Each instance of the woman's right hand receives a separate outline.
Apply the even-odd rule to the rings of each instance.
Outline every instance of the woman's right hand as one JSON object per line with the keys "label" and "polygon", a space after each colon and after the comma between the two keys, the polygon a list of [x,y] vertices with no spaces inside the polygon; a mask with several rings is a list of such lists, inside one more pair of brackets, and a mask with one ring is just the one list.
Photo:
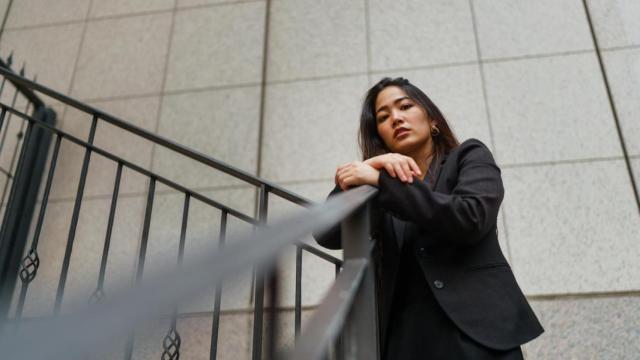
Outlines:
{"label": "woman's right hand", "polygon": [[377,156],[365,160],[364,163],[378,170],[384,169],[388,172],[390,176],[399,178],[401,181],[411,183],[413,182],[413,176],[420,176],[421,172],[417,164],[413,158],[397,153],[389,153]]}

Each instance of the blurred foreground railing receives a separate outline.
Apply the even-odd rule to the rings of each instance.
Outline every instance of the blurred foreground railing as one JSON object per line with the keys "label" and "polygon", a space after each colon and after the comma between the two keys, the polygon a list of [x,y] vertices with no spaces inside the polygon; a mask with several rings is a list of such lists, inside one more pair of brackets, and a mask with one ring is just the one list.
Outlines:
{"label": "blurred foreground railing", "polygon": [[[297,243],[301,237],[313,231],[322,231],[343,220],[345,255],[343,269],[301,336],[295,348],[289,354],[279,354],[294,359],[323,359],[342,333],[343,352],[334,354],[337,358],[376,359],[377,353],[375,303],[373,293],[373,274],[369,256],[370,243],[368,233],[367,201],[377,192],[373,187],[364,186],[335,197],[325,203],[300,212],[270,227],[262,227],[254,233],[240,236],[222,250],[209,249],[192,265],[173,272],[161,272],[143,282],[135,289],[85,311],[55,318],[25,322],[19,325],[13,322],[4,324],[0,345],[5,355],[12,359],[80,359],[108,352],[114,341],[143,322],[151,320],[164,309],[197,294],[205,286],[218,282],[253,264],[262,270],[258,275],[277,278],[276,259],[285,246]],[[277,310],[269,306],[269,334],[275,333]],[[269,336],[267,359],[280,357],[274,351],[273,336]],[[269,294],[277,294],[276,281],[270,281]]]}
{"label": "blurred foreground railing", "polygon": [[[222,281],[240,270],[254,269],[253,288],[254,311],[251,348],[253,359],[276,358],[278,286],[280,282],[278,258],[286,245],[296,245],[295,284],[295,321],[296,346],[288,356],[299,359],[322,358],[326,357],[372,359],[377,357],[376,323],[373,272],[371,268],[367,202],[376,193],[374,188],[364,187],[348,192],[324,204],[304,210],[275,225],[267,223],[270,194],[307,208],[311,202],[283,188],[143,129],[0,68],[0,75],[18,87],[43,95],[90,117],[90,128],[86,139],[82,139],[40,118],[1,102],[1,113],[20,120],[26,128],[25,139],[16,168],[16,177],[28,178],[28,140],[39,131],[56,140],[50,152],[46,182],[30,181],[29,192],[34,199],[41,187],[40,209],[30,232],[30,244],[24,239],[18,242],[6,224],[21,215],[11,210],[20,202],[12,188],[0,233],[2,252],[11,247],[13,255],[2,265],[18,275],[20,286],[14,286],[16,280],[3,284],[0,308],[2,350],[12,359],[71,359],[114,350],[114,340],[126,337],[122,358],[131,359],[135,345],[135,330],[137,325],[163,314],[167,307],[173,308],[170,326],[162,343],[162,359],[179,359],[182,339],[176,323],[178,302],[191,298],[200,289],[216,285],[211,328],[210,359],[217,359],[221,310]],[[258,194],[258,207],[255,215],[251,216],[204,195],[200,192],[96,145],[95,140],[101,124],[107,124],[255,187]],[[115,175],[99,271],[92,294],[87,300],[92,306],[83,312],[62,312],[72,256],[77,238],[80,217],[92,155],[97,155],[115,164]],[[42,231],[48,212],[49,199],[63,143],[81,148],[84,154],[65,243],[55,297],[51,316],[23,317],[28,291],[45,257],[38,253],[40,240],[48,235]],[[133,291],[121,295],[109,294],[105,286],[115,215],[122,205],[119,201],[123,168],[148,179],[143,220],[135,270]],[[149,243],[166,240],[150,234],[151,222],[159,183],[183,196],[176,272],[144,273]],[[343,268],[326,298],[320,305],[301,336],[301,279],[303,251]],[[196,200],[220,212],[218,244],[201,254],[197,262],[183,263],[192,200]],[[302,243],[303,237],[338,223],[343,222],[344,262],[318,249]],[[254,227],[255,234],[245,234],[232,241],[227,240],[227,224],[230,217]],[[263,311],[269,311],[265,324]]]}

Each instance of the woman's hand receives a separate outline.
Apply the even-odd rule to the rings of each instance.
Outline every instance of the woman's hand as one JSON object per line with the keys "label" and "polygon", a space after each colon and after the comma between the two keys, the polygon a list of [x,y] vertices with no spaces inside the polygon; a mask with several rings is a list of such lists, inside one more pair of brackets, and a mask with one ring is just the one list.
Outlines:
{"label": "woman's hand", "polygon": [[389,174],[391,176],[395,178],[397,177],[402,181],[412,183],[413,181],[413,176],[420,176],[421,172],[417,164],[413,158],[396,153],[388,153],[367,159],[364,163],[374,168],[379,170],[384,168]]}
{"label": "woman's hand", "polygon": [[354,161],[340,166],[336,169],[335,182],[342,190],[346,190],[351,187],[366,184],[378,187],[379,171],[366,163],[358,161]]}

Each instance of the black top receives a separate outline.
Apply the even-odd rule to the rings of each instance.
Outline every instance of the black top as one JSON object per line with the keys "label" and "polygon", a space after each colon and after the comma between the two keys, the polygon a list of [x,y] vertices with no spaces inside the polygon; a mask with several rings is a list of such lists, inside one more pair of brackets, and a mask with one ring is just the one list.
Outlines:
{"label": "black top", "polygon": [[399,266],[389,319],[385,351],[382,358],[387,360],[398,359],[406,360],[419,359],[500,359],[519,360],[523,358],[519,347],[505,351],[490,349],[476,342],[461,332],[458,328],[448,317],[438,303],[422,271],[414,251],[417,232],[415,226],[408,222],[404,222],[405,230]]}

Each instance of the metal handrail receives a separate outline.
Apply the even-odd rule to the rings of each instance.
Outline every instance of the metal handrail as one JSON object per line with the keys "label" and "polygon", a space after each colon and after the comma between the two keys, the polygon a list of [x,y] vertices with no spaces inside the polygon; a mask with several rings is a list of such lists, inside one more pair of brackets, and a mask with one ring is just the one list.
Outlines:
{"label": "metal handrail", "polygon": [[159,182],[164,184],[180,192],[187,193],[194,198],[236,217],[248,223],[255,224],[257,223],[255,219],[247,215],[233,209],[210,198],[193,191],[181,185],[158,174],[143,168],[135,164],[109,152],[93,144],[91,144],[68,133],[40,120],[34,118],[12,108],[0,101],[0,109],[28,121],[61,137],[85,148],[89,149],[93,152],[118,163],[122,163],[125,166],[141,174],[154,179]]}
{"label": "metal handrail", "polygon": [[[41,107],[45,105],[44,101],[38,97],[33,90],[18,80],[15,80],[15,78],[7,77],[10,81],[26,99],[32,103],[36,107]],[[4,73],[15,74],[8,63],[0,59],[0,70],[4,75]],[[24,77],[19,77],[16,79],[24,79]]]}
{"label": "metal handrail", "polygon": [[119,118],[97,109],[72,98],[59,93],[47,87],[13,73],[0,67],[0,75],[4,76],[19,86],[44,94],[63,103],[71,106],[120,128],[174,151],[203,164],[214,168],[236,178],[258,187],[265,186],[269,192],[299,205],[308,206],[314,202],[267,180],[251,174],[243,170],[204,154],[196,151],[167,138],[150,132],[142,128],[129,123]]}
{"label": "metal handrail", "polygon": [[[374,187],[362,186],[333,197],[323,204],[302,210],[272,226],[262,227],[256,233],[240,236],[233,240],[229,246],[219,250],[210,249],[202,254],[199,261],[180,270],[159,274],[122,296],[116,301],[99,305],[79,314],[45,320],[22,323],[17,331],[5,331],[0,340],[0,347],[10,359],[80,359],[106,351],[113,340],[132,330],[141,322],[150,320],[164,309],[195,294],[202,289],[254,264],[262,270],[261,275],[268,273],[279,253],[285,246],[298,243],[303,236],[312,232],[322,232],[349,218],[363,220],[366,214],[360,211],[378,191]],[[315,318],[322,317],[299,340],[299,348],[289,355],[293,359],[316,359],[323,356],[323,347],[338,336],[360,292],[363,279],[370,267],[369,254],[365,253],[360,258],[356,257],[346,260],[345,267],[317,312]],[[371,248],[367,238],[359,238],[354,241],[359,248]],[[365,234],[369,231],[361,227],[353,230]],[[370,312],[369,317],[376,317]]]}

